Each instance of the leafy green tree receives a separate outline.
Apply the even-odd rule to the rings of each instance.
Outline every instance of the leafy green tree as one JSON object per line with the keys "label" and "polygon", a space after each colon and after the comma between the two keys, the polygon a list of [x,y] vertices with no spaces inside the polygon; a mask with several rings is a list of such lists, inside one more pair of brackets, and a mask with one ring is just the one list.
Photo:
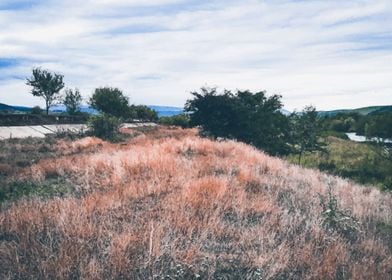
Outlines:
{"label": "leafy green tree", "polygon": [[91,107],[97,110],[102,113],[104,113],[120,118],[126,118],[129,114],[129,106],[128,99],[123,93],[120,89],[116,88],[106,87],[97,88],[91,97],[89,101]]}
{"label": "leafy green tree", "polygon": [[375,137],[384,140],[388,139],[392,139],[392,113],[380,113],[382,114],[371,115],[367,117],[367,121],[365,125],[365,136],[369,138]]}
{"label": "leafy green tree", "polygon": [[46,70],[42,70],[41,68],[34,68],[32,71],[32,75],[30,79],[27,79],[26,84],[32,87],[31,93],[35,96],[41,97],[45,100],[46,110],[46,114],[49,115],[49,108],[59,99],[59,95],[60,91],[64,88],[63,75],[58,74],[56,73],[52,73]]}
{"label": "leafy green tree", "polygon": [[275,95],[268,97],[264,91],[253,93],[249,91],[237,91],[233,93],[225,89],[222,94],[217,92],[216,88],[201,88],[200,92],[192,92],[193,99],[188,100],[185,106],[185,111],[189,112],[190,121],[190,125],[195,126],[201,126],[202,133],[215,137],[221,137],[235,139],[248,143],[260,148],[273,155],[286,154],[289,152],[288,138],[289,134],[289,126],[288,119],[279,111],[282,107],[281,96]]}
{"label": "leafy green tree", "polygon": [[294,144],[294,150],[298,155],[298,164],[300,164],[302,156],[304,152],[323,151],[325,146],[319,139],[319,135],[320,131],[318,124],[318,115],[315,107],[311,106],[306,106],[302,112],[298,113],[294,112],[290,117],[291,122],[292,140]]}
{"label": "leafy green tree", "polygon": [[131,115],[134,118],[145,121],[157,121],[158,119],[158,115],[156,111],[144,105],[131,105],[130,107]]}
{"label": "leafy green tree", "polygon": [[66,89],[65,92],[64,98],[63,99],[63,103],[65,106],[68,113],[68,114],[73,115],[74,115],[81,111],[80,110],[81,104],[83,99],[78,89],[77,88],[74,90],[70,89]]}
{"label": "leafy green tree", "polygon": [[43,111],[39,106],[34,106],[31,110],[31,111],[30,113],[34,115],[41,115]]}

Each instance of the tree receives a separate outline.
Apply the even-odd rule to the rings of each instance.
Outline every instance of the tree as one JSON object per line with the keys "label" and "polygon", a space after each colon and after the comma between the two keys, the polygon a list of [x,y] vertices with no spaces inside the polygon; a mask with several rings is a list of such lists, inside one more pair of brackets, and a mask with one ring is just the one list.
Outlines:
{"label": "tree", "polygon": [[46,114],[49,115],[49,109],[59,97],[59,92],[64,88],[63,75],[61,75],[56,73],[52,73],[46,70],[42,70],[41,68],[34,68],[32,71],[32,77],[27,80],[26,84],[32,87],[31,93],[35,96],[44,98],[46,107]]}
{"label": "tree", "polygon": [[381,142],[383,142],[388,139],[392,139],[392,112],[386,112],[388,113],[383,113],[372,115],[367,116],[367,121],[365,125],[365,130],[364,128],[365,135],[368,139],[375,137]]}
{"label": "tree", "polygon": [[144,105],[131,105],[129,109],[130,111],[130,116],[128,116],[132,119],[135,118],[139,120],[148,121],[157,121],[158,119],[158,115],[156,111]]}
{"label": "tree", "polygon": [[66,89],[65,92],[64,98],[63,99],[63,103],[65,106],[68,113],[68,114],[73,115],[74,115],[81,111],[80,110],[82,99],[82,97],[78,89],[77,88],[74,90],[70,89]]}
{"label": "tree", "polygon": [[119,88],[102,87],[101,88],[97,88],[94,93],[91,97],[89,102],[92,108],[97,110],[102,113],[104,113],[120,118],[126,118],[129,114],[129,108],[128,99]]}
{"label": "tree", "polygon": [[302,155],[306,151],[310,152],[320,150],[324,151],[324,144],[319,141],[318,115],[315,107],[311,106],[306,106],[302,112],[298,113],[295,112],[290,116],[291,122],[292,139],[294,143],[294,149],[298,154],[298,164],[300,164]]}
{"label": "tree", "polygon": [[185,109],[189,114],[191,126],[201,126],[202,133],[215,137],[221,137],[239,140],[253,145],[264,150],[269,153],[274,155],[281,154],[287,154],[289,150],[288,139],[288,120],[280,111],[282,104],[280,100],[282,96],[274,95],[268,97],[264,91],[253,93],[249,91],[237,91],[234,93],[225,89],[220,95],[215,88],[201,88],[201,92],[192,92],[193,99],[186,101]]}
{"label": "tree", "polygon": [[104,113],[99,115],[93,116],[91,116],[88,121],[88,127],[90,128],[90,132],[95,136],[104,139],[111,140],[115,140],[118,135],[121,122],[120,121],[117,117]]}
{"label": "tree", "polygon": [[30,113],[34,115],[41,115],[43,110],[38,106],[34,106],[31,110],[31,111]]}

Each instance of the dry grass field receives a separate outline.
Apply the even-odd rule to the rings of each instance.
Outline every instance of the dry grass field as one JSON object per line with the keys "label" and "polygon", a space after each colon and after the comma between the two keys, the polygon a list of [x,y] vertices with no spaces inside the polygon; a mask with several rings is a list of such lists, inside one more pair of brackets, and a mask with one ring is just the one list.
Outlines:
{"label": "dry grass field", "polygon": [[6,181],[32,182],[35,186],[56,180],[70,186],[71,191],[61,196],[42,197],[38,195],[23,196],[17,199],[2,202],[0,216],[0,279],[392,279],[392,196],[373,187],[359,185],[309,169],[304,169],[277,158],[271,157],[250,146],[232,141],[215,141],[199,138],[196,130],[169,129],[161,128],[142,133],[137,132],[125,142],[114,144],[90,137],[72,141],[57,141],[50,147],[51,155],[19,168],[16,174],[11,172]]}

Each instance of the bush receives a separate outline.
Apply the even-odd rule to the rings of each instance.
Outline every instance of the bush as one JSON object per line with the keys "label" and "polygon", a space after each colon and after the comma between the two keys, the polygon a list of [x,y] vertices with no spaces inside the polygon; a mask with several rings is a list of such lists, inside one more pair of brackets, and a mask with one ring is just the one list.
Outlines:
{"label": "bush", "polygon": [[91,116],[88,122],[88,126],[92,135],[103,139],[107,139],[112,140],[116,138],[119,134],[119,129],[121,122],[118,118],[104,113],[104,114],[99,115],[95,116]]}
{"label": "bush", "polygon": [[175,126],[179,126],[183,128],[189,128],[190,126],[190,120],[188,115],[184,114],[180,114],[178,115],[162,117],[159,119],[159,123],[164,125]]}
{"label": "bush", "polygon": [[156,111],[144,105],[131,105],[130,107],[129,105],[128,118],[133,119],[135,119],[143,121],[151,121],[153,122],[158,120],[158,115]]}
{"label": "bush", "polygon": [[339,209],[338,202],[337,198],[332,194],[332,189],[329,185],[327,196],[319,195],[320,200],[320,204],[323,210],[321,214],[322,218],[322,223],[324,227],[328,230],[332,230],[337,232],[347,238],[351,239],[355,237],[355,233],[359,230],[360,225],[358,221],[352,216],[351,212],[347,210],[343,210]]}
{"label": "bush", "polygon": [[31,112],[29,113],[36,115],[40,115],[44,112],[43,111],[39,106],[34,106],[31,110]]}

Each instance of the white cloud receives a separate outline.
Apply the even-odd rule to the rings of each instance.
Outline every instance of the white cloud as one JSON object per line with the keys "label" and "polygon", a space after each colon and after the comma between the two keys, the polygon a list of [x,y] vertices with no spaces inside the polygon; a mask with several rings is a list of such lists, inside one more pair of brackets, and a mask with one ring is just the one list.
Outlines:
{"label": "white cloud", "polygon": [[89,95],[95,87],[106,85],[117,86],[129,94],[133,103],[182,105],[189,96],[189,92],[205,85],[217,85],[221,87],[257,90],[266,89],[271,93],[281,93],[287,109],[299,108],[311,103],[321,109],[362,106],[392,103],[392,66],[389,62],[392,56],[392,9],[390,1],[353,0],[349,1],[212,1],[203,5],[198,1],[163,0],[145,1],[106,0],[94,1],[52,1],[48,0],[28,9],[0,11],[0,58],[19,58],[18,65],[0,69],[0,102],[30,105],[37,104],[37,98],[30,98],[24,81],[12,78],[29,76],[32,66],[41,66],[63,73],[68,87],[79,87],[85,96]]}

